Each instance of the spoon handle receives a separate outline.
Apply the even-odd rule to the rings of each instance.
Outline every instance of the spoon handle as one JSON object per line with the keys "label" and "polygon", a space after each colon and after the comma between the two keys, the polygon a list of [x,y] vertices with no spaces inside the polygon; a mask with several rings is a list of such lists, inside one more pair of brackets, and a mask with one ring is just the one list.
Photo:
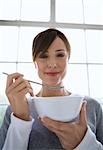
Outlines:
{"label": "spoon handle", "polygon": [[[58,90],[62,88],[64,88],[64,86],[51,86],[45,85],[41,83],[30,80],[25,79],[29,82],[32,83],[34,83],[39,85],[46,86],[48,89],[53,90]],[[8,76],[9,74],[5,72],[1,72],[4,74]]]}

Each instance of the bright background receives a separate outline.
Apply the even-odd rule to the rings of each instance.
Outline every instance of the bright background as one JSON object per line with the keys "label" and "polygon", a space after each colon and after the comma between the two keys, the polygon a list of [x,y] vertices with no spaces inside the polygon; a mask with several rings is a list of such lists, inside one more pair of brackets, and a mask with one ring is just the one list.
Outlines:
{"label": "bright background", "polygon": [[[72,92],[84,95],[88,95],[95,98],[103,105],[103,0],[42,0],[0,0],[0,125],[6,108],[8,104],[8,101],[5,95],[6,76],[1,73],[4,72],[11,73],[15,72],[19,72],[25,74],[25,78],[41,82],[37,75],[35,68],[32,62],[31,49],[32,45],[32,41],[36,34],[43,30],[47,29],[49,27],[54,27],[62,31],[67,37],[71,44],[72,51],[71,54],[71,58],[69,62],[67,75],[64,81],[66,88]],[[32,85],[34,89],[35,93],[40,89],[40,86]]]}

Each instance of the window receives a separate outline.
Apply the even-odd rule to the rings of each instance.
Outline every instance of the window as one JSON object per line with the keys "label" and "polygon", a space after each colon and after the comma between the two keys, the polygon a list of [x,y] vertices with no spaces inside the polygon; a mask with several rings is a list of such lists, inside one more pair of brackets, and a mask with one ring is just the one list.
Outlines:
{"label": "window", "polygon": [[44,0],[46,1],[39,0],[35,1],[37,0],[14,0],[16,1],[12,0],[0,0],[0,19],[3,20],[24,20],[31,21],[29,20],[34,21],[49,21],[50,19],[50,0]]}
{"label": "window", "polygon": [[61,22],[76,23],[83,23],[83,13],[82,0],[74,1],[76,0],[63,0],[59,1],[61,0],[56,0],[56,20],[57,22]]}
{"label": "window", "polygon": [[[37,75],[37,73],[34,65],[32,62],[32,57],[31,53],[32,47],[32,43],[33,39],[37,33],[49,27],[54,27],[62,31],[67,37],[70,42],[71,46],[71,57],[69,62],[67,75],[64,80],[64,83],[68,90],[72,91],[72,92],[90,96],[96,98],[103,105],[103,91],[102,93],[103,85],[103,43],[103,0],[77,0],[79,1],[71,0],[36,0],[0,0],[0,85],[1,83],[0,90],[0,116],[2,116],[0,119],[1,122],[4,114],[4,111],[9,103],[5,94],[6,76],[1,73],[4,72],[10,73],[18,71],[25,75],[25,78],[35,80],[41,82]],[[32,84],[32,85],[36,93],[40,88],[40,86]]]}

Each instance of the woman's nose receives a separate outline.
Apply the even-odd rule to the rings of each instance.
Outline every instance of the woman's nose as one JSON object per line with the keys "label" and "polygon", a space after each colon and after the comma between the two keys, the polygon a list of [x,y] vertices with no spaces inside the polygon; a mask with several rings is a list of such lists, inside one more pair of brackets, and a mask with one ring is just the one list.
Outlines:
{"label": "woman's nose", "polygon": [[57,65],[55,64],[48,64],[48,66],[46,67],[51,68],[57,68]]}
{"label": "woman's nose", "polygon": [[50,68],[56,68],[57,66],[56,60],[52,59],[47,62],[47,67]]}

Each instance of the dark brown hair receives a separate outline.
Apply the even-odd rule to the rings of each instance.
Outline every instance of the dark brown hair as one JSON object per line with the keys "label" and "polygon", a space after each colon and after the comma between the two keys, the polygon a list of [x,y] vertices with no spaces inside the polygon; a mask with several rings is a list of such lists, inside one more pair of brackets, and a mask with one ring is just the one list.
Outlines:
{"label": "dark brown hair", "polygon": [[61,38],[63,41],[66,47],[68,52],[68,56],[70,57],[70,48],[71,50],[69,42],[66,37],[62,32],[58,30],[53,28],[50,28],[46,30],[39,33],[33,40],[32,49],[32,54],[33,60],[34,62],[37,56],[40,52],[45,53],[51,44],[56,38],[57,37]]}

